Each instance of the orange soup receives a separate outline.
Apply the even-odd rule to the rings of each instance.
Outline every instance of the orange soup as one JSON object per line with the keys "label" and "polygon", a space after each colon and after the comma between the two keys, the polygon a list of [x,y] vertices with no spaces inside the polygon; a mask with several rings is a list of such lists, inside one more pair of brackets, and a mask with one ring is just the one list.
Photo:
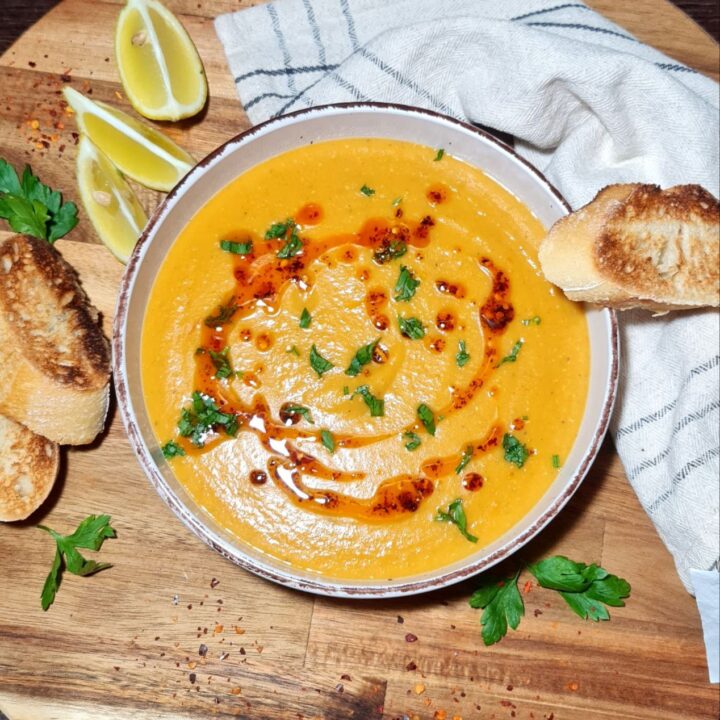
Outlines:
{"label": "orange soup", "polygon": [[349,139],[312,144],[272,158],[243,174],[211,199],[178,235],[156,278],[144,319],[141,363],[144,396],[155,433],[174,474],[198,504],[240,540],[289,565],[335,579],[394,579],[436,569],[472,554],[510,529],[540,500],[571,448],[584,410],[589,372],[589,347],[585,315],[541,276],[536,249],[545,231],[523,204],[482,172],[438,150],[409,143],[377,139]]}

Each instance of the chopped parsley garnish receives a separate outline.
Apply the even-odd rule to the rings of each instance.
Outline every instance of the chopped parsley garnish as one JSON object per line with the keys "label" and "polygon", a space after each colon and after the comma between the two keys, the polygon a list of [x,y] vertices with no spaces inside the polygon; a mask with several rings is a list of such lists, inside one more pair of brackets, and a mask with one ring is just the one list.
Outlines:
{"label": "chopped parsley garnish", "polygon": [[231,366],[228,354],[230,349],[226,347],[221,352],[216,352],[208,349],[208,353],[216,370],[215,377],[223,379],[230,377],[234,372]]}
{"label": "chopped parsley garnish", "polygon": [[303,308],[299,321],[299,327],[302,329],[306,329],[310,326],[312,321],[312,317],[310,313],[307,308]]}
{"label": "chopped parsley garnish", "polygon": [[360,395],[369,409],[371,417],[379,417],[384,416],[384,399],[374,396],[367,385],[362,385],[357,388],[351,396]]}
{"label": "chopped parsley garnish", "polygon": [[287,352],[299,357],[300,353],[298,349],[295,345],[293,345],[285,350]]}
{"label": "chopped parsley garnish", "polygon": [[195,391],[192,396],[192,409],[184,408],[181,413],[181,417],[177,425],[179,433],[182,437],[189,437],[192,444],[198,447],[204,447],[206,435],[218,426],[222,426],[226,434],[232,436],[237,434],[238,424],[237,415],[220,412],[213,398]]}
{"label": "chopped parsley garnish", "polygon": [[[624,599],[630,596],[631,586],[627,581],[606,571],[597,565],[574,562],[563,556],[553,556],[526,566],[541,587],[559,592],[570,608],[581,618],[596,621],[611,619],[606,606],[621,607],[625,605]],[[470,607],[483,609],[481,620],[484,645],[491,645],[501,640],[507,633],[508,626],[516,630],[524,614],[524,604],[517,585],[521,569],[515,575],[501,580],[493,579],[489,580],[474,592],[469,600]]]}
{"label": "chopped parsley garnish", "polygon": [[561,466],[560,459],[559,455],[555,454],[552,457],[552,467],[558,470]]}
{"label": "chopped parsley garnish", "polygon": [[[71,202],[63,202],[61,193],[45,185],[32,172],[29,166],[25,167],[20,180],[14,168],[0,157],[0,218],[4,218],[15,232],[27,234],[52,243],[65,235],[77,225],[77,206]],[[112,198],[108,195],[108,203]]]}
{"label": "chopped parsley garnish", "polygon": [[541,319],[538,315],[528,319],[523,319],[520,323],[524,326],[528,326],[532,324],[537,325],[541,324]]}
{"label": "chopped parsley garnish", "polygon": [[434,414],[431,408],[422,402],[417,409],[417,416],[422,423],[429,434],[434,436],[436,431],[436,423]]}
{"label": "chopped parsley garnish", "polygon": [[169,441],[161,448],[163,456],[167,459],[170,459],[176,457],[183,456],[186,454],[183,448],[178,444],[173,441]]}
{"label": "chopped parsley garnish", "polygon": [[209,327],[214,327],[221,326],[228,323],[238,309],[238,305],[232,304],[218,306],[218,311],[216,315],[212,315],[205,318],[204,324]]}
{"label": "chopped parsley garnish", "polygon": [[369,364],[372,360],[374,350],[379,341],[379,338],[369,344],[361,347],[356,353],[347,369],[346,369],[345,374],[352,377],[356,376],[360,373],[363,366]]}
{"label": "chopped parsley garnish", "polygon": [[371,188],[365,184],[363,184],[363,185],[360,189],[360,193],[361,193],[367,197],[369,197],[375,194],[375,190]]}
{"label": "chopped parsley garnish", "polygon": [[405,255],[407,251],[407,244],[401,240],[393,240],[373,253],[373,258],[377,263],[381,265]]}
{"label": "chopped parsley garnish", "polygon": [[528,457],[529,453],[525,445],[524,445],[511,434],[505,433],[503,437],[502,445],[504,452],[504,459],[508,462],[515,464],[518,468],[522,468]]}
{"label": "chopped parsley garnish", "polygon": [[403,438],[408,441],[405,444],[405,448],[409,451],[413,451],[419,447],[421,443],[421,439],[416,433],[409,431],[403,432]]}
{"label": "chopped parsley garnish", "polygon": [[455,473],[459,475],[466,468],[473,456],[473,449],[472,445],[468,445],[464,451],[462,455],[461,459],[458,465],[455,469]]}
{"label": "chopped parsley garnish", "polygon": [[349,395],[350,393],[350,391],[349,386],[345,385],[343,387],[343,395]]}
{"label": "chopped parsley garnish", "polygon": [[401,196],[397,196],[391,203],[393,207],[396,207],[400,205],[403,199],[403,197]]}
{"label": "chopped parsley garnish", "polygon": [[280,259],[288,259],[295,256],[301,252],[303,247],[302,242],[297,234],[294,231],[285,242],[283,246],[277,253],[277,257]]}
{"label": "chopped parsley garnish", "polygon": [[265,234],[265,239],[277,239],[285,236],[289,230],[294,231],[296,225],[293,218],[289,218],[283,222],[278,222],[271,225]]}
{"label": "chopped parsley garnish", "polygon": [[305,406],[294,404],[287,404],[282,407],[284,414],[292,416],[302,416],[309,424],[314,424],[310,409]]}
{"label": "chopped parsley garnish", "polygon": [[225,251],[233,254],[242,255],[247,255],[253,252],[253,244],[252,240],[244,242],[237,242],[225,240],[220,240],[220,248]]}
{"label": "chopped parsley garnish", "polygon": [[460,340],[459,342],[458,351],[456,355],[456,362],[459,367],[464,367],[469,361],[471,357],[467,352],[465,340]]}
{"label": "chopped parsley garnish", "polygon": [[439,161],[444,157],[445,151],[443,148],[437,149],[437,153],[435,157],[434,156],[434,161]]}
{"label": "chopped parsley garnish", "polygon": [[518,340],[513,347],[508,355],[502,358],[496,367],[498,368],[505,363],[516,362],[519,352],[523,345],[524,340]]}
{"label": "chopped parsley garnish", "polygon": [[395,294],[394,299],[397,301],[408,301],[413,297],[420,282],[406,266],[401,266],[401,268],[399,276],[395,286]]}
{"label": "chopped parsley garnish", "polygon": [[333,434],[329,430],[323,429],[320,434],[322,443],[329,452],[332,453],[334,452],[336,447],[335,440]]}
{"label": "chopped parsley garnish", "polygon": [[310,351],[309,359],[311,367],[318,375],[319,378],[321,376],[335,366],[323,357],[318,351],[314,343]]}
{"label": "chopped parsley garnish", "polygon": [[86,560],[77,549],[81,548],[96,551],[100,550],[106,538],[116,538],[116,533],[110,524],[111,517],[107,515],[90,515],[83,520],[72,534],[67,536],[62,536],[55,531],[43,525],[37,526],[51,535],[55,541],[56,547],[54,559],[49,573],[45,581],[41,595],[41,608],[46,611],[53,603],[61,581],[61,573],[63,565],[68,572],[80,576],[87,576],[111,567],[109,563],[99,563],[93,560]]}
{"label": "chopped parsley garnish", "polygon": [[438,509],[434,518],[436,521],[445,522],[449,522],[455,525],[463,536],[470,542],[477,543],[478,538],[467,531],[467,520],[462,503],[462,499],[459,498],[450,503],[446,511]]}
{"label": "chopped parsley garnish", "polygon": [[417,318],[412,317],[408,318],[398,317],[398,321],[401,334],[404,336],[414,340],[422,339],[425,335],[425,329],[421,321]]}

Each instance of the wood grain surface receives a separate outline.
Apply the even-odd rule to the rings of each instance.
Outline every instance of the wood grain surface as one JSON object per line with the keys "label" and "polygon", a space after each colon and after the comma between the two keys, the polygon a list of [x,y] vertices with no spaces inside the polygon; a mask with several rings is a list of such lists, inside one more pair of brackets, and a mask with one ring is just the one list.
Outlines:
{"label": "wood grain surface", "polygon": [[[136,464],[114,406],[106,434],[90,447],[65,451],[62,475],[48,503],[28,522],[0,526],[0,709],[10,720],[247,718],[252,720],[485,718],[694,720],[718,717],[718,688],[709,685],[697,609],[677,578],[671,560],[629,486],[609,441],[585,482],[559,518],[507,566],[559,552],[581,560],[598,562],[633,583],[632,599],[605,624],[586,623],[573,616],[556,595],[533,587],[525,597],[527,613],[519,629],[493,648],[482,647],[478,614],[466,605],[475,582],[420,597],[381,602],[329,600],[289,591],[243,572],[206,548],[178,522],[152,489]],[[127,110],[113,60],[112,29],[120,1],[64,0],[0,57],[0,155],[17,166],[27,162],[47,182],[77,201],[74,179],[75,127],[58,94],[66,83]],[[212,94],[207,111],[198,119],[162,127],[198,158],[247,126],[212,25],[212,16],[249,4],[241,1],[168,0],[191,34],[205,62]],[[590,3],[645,41],[716,78],[718,46],[671,4],[657,0],[596,0]],[[86,514],[111,513],[119,537],[106,543],[101,556],[115,567],[90,578],[65,577],[55,605],[43,614],[38,595],[54,554],[50,538],[34,526],[39,522],[69,533]],[[122,267],[99,245],[87,220],[56,246],[78,270],[109,331]],[[156,193],[141,191],[149,210],[159,199]]]}

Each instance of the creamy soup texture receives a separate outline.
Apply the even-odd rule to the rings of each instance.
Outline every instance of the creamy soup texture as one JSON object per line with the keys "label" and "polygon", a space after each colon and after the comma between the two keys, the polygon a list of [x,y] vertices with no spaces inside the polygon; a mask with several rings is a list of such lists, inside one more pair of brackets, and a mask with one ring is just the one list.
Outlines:
{"label": "creamy soup texture", "polygon": [[178,236],[156,277],[144,319],[141,362],[144,397],[153,429],[176,477],[200,506],[242,541],[288,565],[338,579],[388,579],[434,570],[472,554],[510,529],[540,500],[571,448],[584,410],[589,372],[589,346],[584,312],[541,277],[536,252],[544,228],[523,204],[485,174],[442,151],[404,142],[376,139],[346,139],[313,144],[279,155],[249,170],[213,197]]}

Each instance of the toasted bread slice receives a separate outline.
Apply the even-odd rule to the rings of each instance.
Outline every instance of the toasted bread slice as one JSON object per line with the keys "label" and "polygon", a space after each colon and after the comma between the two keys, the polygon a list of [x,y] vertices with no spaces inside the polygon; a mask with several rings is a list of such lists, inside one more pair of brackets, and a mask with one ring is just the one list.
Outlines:
{"label": "toasted bread slice", "polygon": [[702,187],[695,185],[676,186],[662,191],[657,185],[621,184],[606,187],[586,206],[555,223],[541,245],[539,255],[543,271],[548,280],[561,287],[569,298],[621,309],[640,307],[660,312],[709,306],[716,307],[720,304],[720,206],[715,198]]}
{"label": "toasted bread slice", "polygon": [[37,433],[59,444],[85,444],[91,442],[103,428],[109,401],[110,355],[109,344],[99,325],[97,312],[80,286],[76,273],[47,242],[16,234],[0,245],[0,412]]}
{"label": "toasted bread slice", "polygon": [[13,521],[25,519],[41,505],[48,495],[56,479],[59,463],[59,449],[57,445],[9,419],[0,415],[0,521]]}

